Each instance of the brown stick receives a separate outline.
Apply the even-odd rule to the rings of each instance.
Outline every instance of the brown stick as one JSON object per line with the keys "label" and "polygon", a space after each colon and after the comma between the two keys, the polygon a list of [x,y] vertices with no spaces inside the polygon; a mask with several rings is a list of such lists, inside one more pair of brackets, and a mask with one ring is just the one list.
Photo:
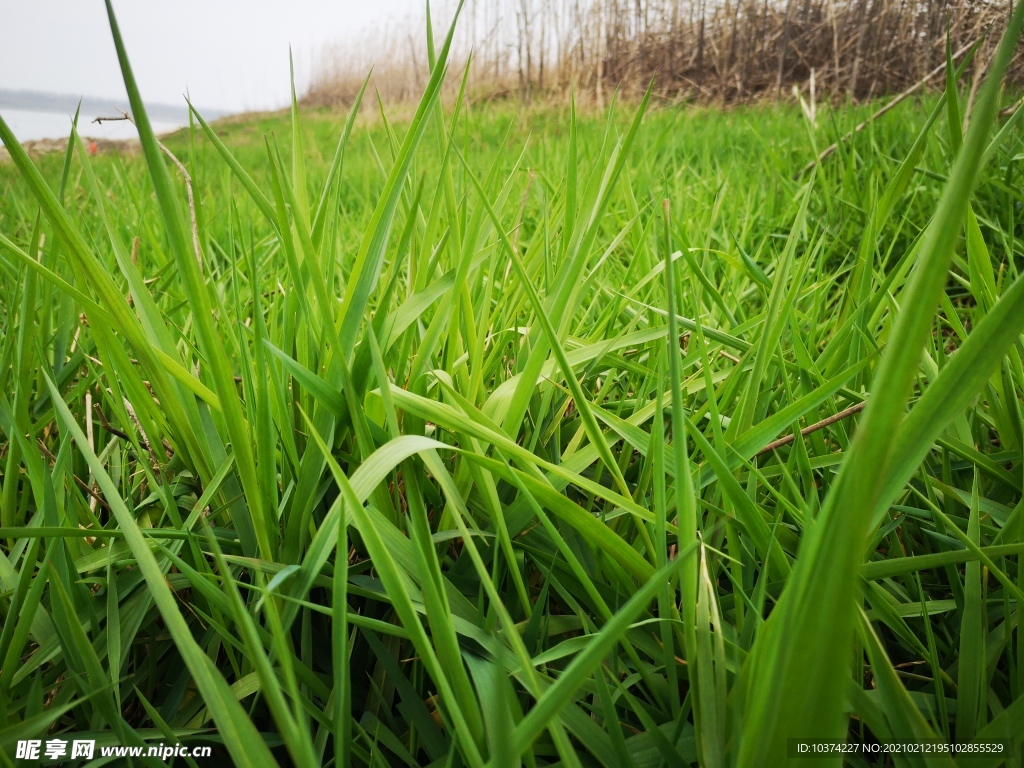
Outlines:
{"label": "brown stick", "polygon": [[[129,442],[131,439],[129,435],[121,430],[107,423],[103,423],[100,427],[109,433]],[[140,439],[140,445],[146,449],[148,449],[149,445]]]}
{"label": "brown stick", "polygon": [[[92,488],[78,476],[74,475],[74,479],[81,489],[87,493],[96,501],[109,511],[110,509],[108,504],[99,493]],[[47,449],[42,440],[36,441],[40,450],[50,461],[55,463],[56,459],[51,452]]]}
{"label": "brown stick", "polygon": [[[945,61],[915,84],[902,92],[868,118],[860,123],[853,129],[836,142],[832,144],[820,153],[817,158],[809,163],[797,174],[797,178],[804,175],[835,152],[840,144],[848,140],[910,96],[920,89],[935,76],[944,70],[946,66]],[[952,58],[956,59],[971,48],[976,42],[963,47],[953,54]]]}
{"label": "brown stick", "polygon": [[[807,427],[801,430],[800,435],[805,436],[822,429],[859,412],[866,406],[866,401],[862,401],[840,412]],[[767,445],[756,454],[755,458],[773,451],[795,441],[795,434],[790,434]]]}

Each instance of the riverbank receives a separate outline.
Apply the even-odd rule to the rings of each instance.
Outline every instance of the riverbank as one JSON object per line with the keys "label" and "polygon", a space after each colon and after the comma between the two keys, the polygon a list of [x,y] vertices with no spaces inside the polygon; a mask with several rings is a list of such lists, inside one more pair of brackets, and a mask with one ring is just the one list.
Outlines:
{"label": "riverbank", "polygon": [[[84,139],[87,150],[91,154],[130,153],[134,154],[140,147],[138,139],[113,140],[107,139]],[[64,152],[68,144],[68,137],[57,139],[39,139],[22,142],[22,146],[31,158],[56,152]],[[7,162],[11,159],[7,149],[0,145],[0,162]]]}

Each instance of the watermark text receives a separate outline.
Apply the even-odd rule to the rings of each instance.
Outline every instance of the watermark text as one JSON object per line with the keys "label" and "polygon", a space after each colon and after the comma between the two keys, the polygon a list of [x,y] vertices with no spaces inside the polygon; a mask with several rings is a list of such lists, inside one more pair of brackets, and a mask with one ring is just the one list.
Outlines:
{"label": "watermark text", "polygon": [[25,761],[49,761],[79,759],[93,759],[97,757],[153,757],[164,760],[176,757],[207,758],[212,756],[212,747],[162,743],[144,746],[129,746],[117,745],[97,747],[95,740],[66,739],[55,738],[44,740],[21,740],[17,742],[15,759]]}

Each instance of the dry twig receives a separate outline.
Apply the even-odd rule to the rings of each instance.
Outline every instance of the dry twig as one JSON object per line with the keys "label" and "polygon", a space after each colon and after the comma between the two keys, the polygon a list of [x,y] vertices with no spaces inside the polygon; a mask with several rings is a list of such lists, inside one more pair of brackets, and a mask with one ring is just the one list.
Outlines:
{"label": "dry twig", "polygon": [[[863,410],[866,405],[866,401],[862,401],[838,413],[824,419],[801,430],[800,432],[801,436],[806,436],[822,429],[857,413]],[[795,434],[790,434],[767,445],[755,454],[755,458],[771,452],[795,441]]]}

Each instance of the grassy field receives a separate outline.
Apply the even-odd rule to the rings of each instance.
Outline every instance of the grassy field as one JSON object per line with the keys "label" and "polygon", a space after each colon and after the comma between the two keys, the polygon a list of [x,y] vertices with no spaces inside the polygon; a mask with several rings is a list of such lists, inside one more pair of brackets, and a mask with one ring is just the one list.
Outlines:
{"label": "grassy field", "polygon": [[[148,128],[123,49],[122,65],[143,143],[139,155],[91,157],[74,141],[68,154],[28,160],[0,121],[13,161],[0,166],[0,765],[13,765],[16,741],[87,735],[99,744],[210,743],[233,765],[644,766],[782,765],[794,738],[968,742],[993,738],[1017,752],[1024,737],[1024,473],[1020,163],[1024,130],[995,112],[1013,101],[998,88],[1013,40],[997,56],[963,131],[969,85],[949,76],[946,93],[902,105],[805,173],[804,167],[871,110],[818,108],[816,127],[794,106],[699,111],[620,103],[605,114],[575,113],[571,105],[536,107],[438,102],[444,68],[436,66],[422,102],[400,120],[309,111],[203,126],[159,144]],[[895,765],[1008,765],[1004,755],[897,755]],[[883,758],[852,754],[798,764],[874,765]]]}

